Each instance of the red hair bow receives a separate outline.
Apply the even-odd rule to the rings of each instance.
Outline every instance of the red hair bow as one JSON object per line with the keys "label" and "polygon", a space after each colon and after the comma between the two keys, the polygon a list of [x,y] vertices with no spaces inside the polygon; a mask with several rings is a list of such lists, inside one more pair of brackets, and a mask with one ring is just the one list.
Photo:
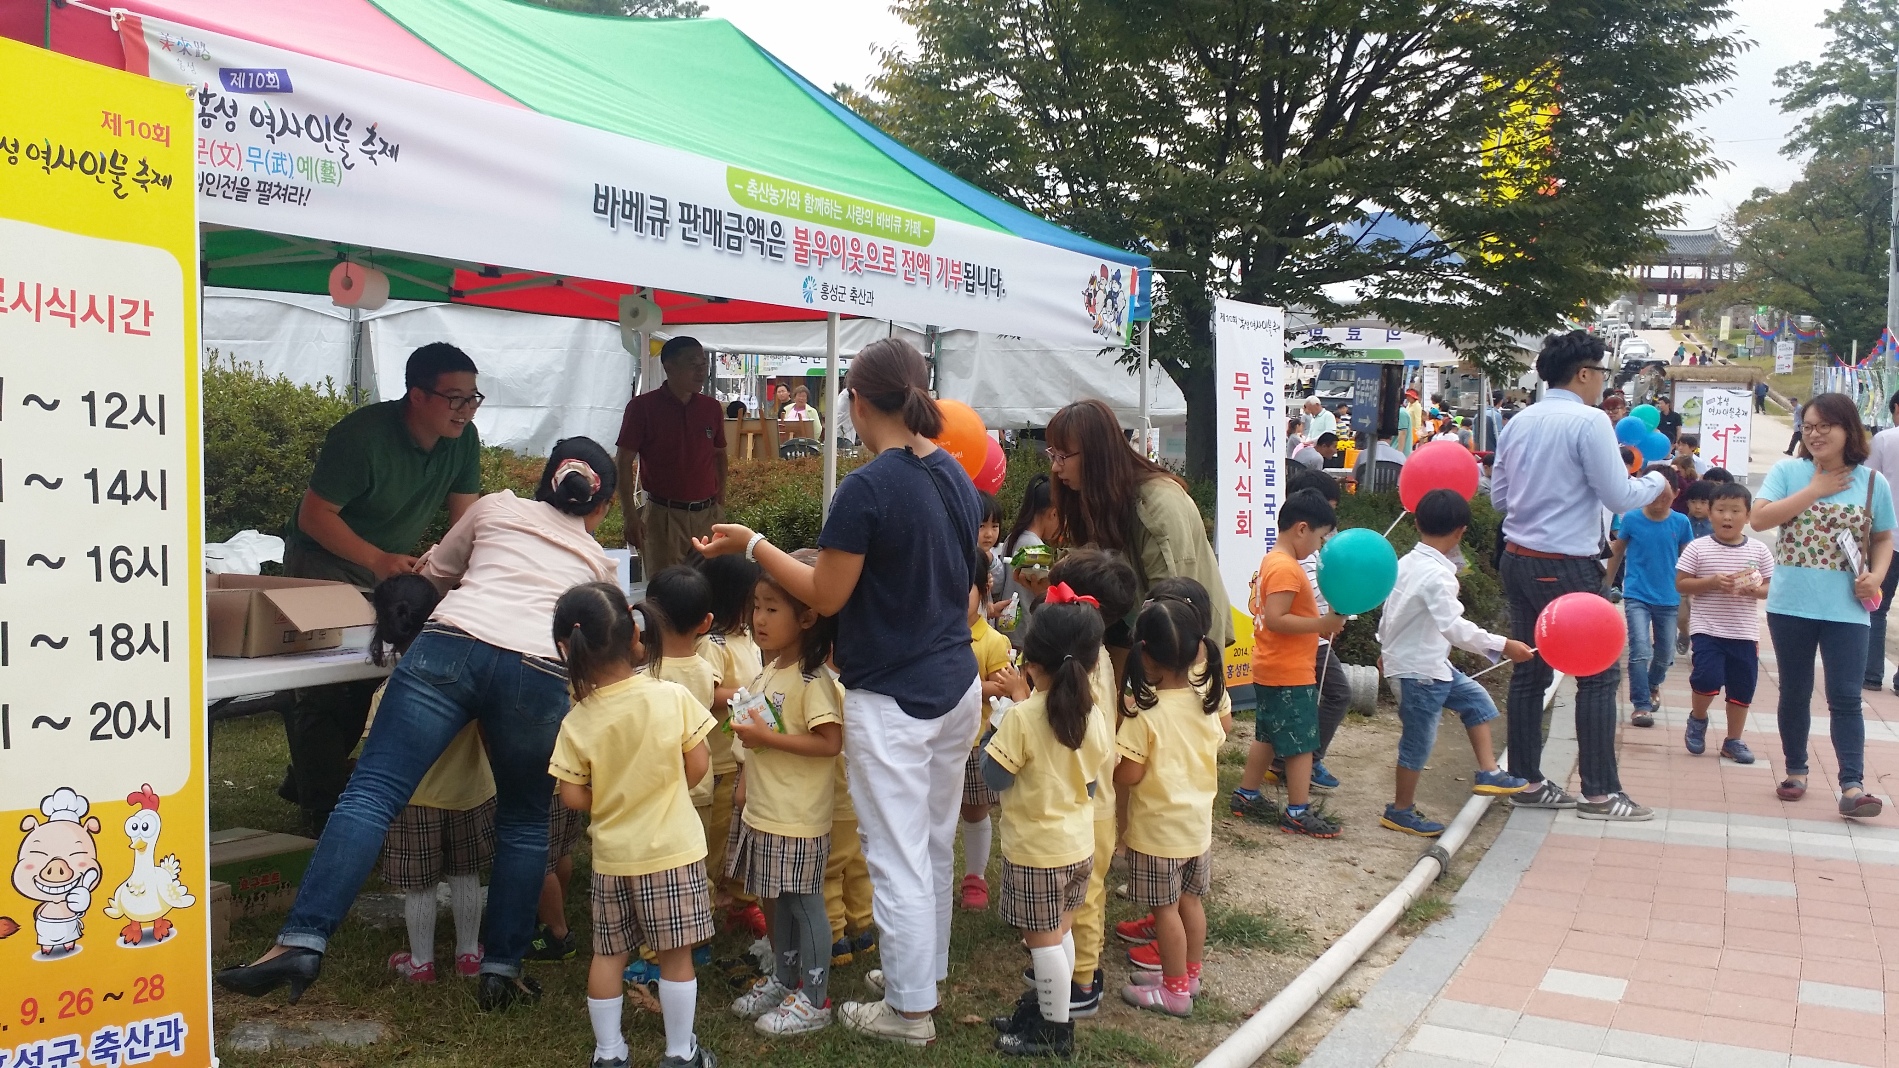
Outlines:
{"label": "red hair bow", "polygon": [[1097,599],[1088,595],[1077,595],[1067,583],[1061,582],[1055,584],[1048,589],[1045,600],[1046,604],[1084,604],[1099,611],[1100,605]]}

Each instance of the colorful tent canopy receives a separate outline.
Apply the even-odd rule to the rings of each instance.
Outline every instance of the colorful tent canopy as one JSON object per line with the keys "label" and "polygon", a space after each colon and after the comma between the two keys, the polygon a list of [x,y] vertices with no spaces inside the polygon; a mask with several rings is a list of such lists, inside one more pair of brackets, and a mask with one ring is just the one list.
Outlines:
{"label": "colorful tent canopy", "polygon": [[[964,239],[970,268],[1000,268],[995,300],[959,303],[940,316],[900,316],[947,326],[1008,330],[1005,311],[1021,316],[1032,303],[1039,322],[1094,321],[1076,333],[1126,336],[1126,324],[1102,321],[1125,312],[1124,290],[1146,258],[1066,232],[949,174],[862,120],[722,20],[640,20],[578,15],[511,0],[300,0],[293,4],[259,4],[245,0],[127,0],[122,9],[151,26],[178,26],[256,46],[329,61],[371,80],[380,75],[454,94],[469,115],[503,130],[541,128],[511,125],[523,111],[697,157],[738,174],[753,173],[925,223],[924,239],[900,242],[924,250],[930,221],[935,224],[935,252],[946,267]],[[504,240],[484,255],[462,233],[453,253],[386,237],[398,228],[298,226],[312,213],[280,212],[263,221],[207,199],[205,251],[207,284],[319,293],[338,258],[371,259],[391,275],[391,295],[611,320],[619,294],[633,288],[694,287],[706,296],[659,296],[668,324],[821,318],[827,310],[899,318],[905,290],[885,276],[874,307],[814,301],[812,275],[798,288],[705,284],[685,285],[659,262],[635,262],[648,245],[622,241],[604,254],[532,262]],[[154,29],[144,40],[93,10],[71,6],[48,9],[40,0],[0,0],[0,34],[43,45],[49,24],[52,48],[98,62],[175,78],[177,67],[159,68],[166,35]],[[454,100],[422,96],[440,107],[399,114],[413,157],[429,147],[416,129]],[[481,147],[526,170],[535,164],[532,145],[500,143]],[[221,55],[202,66],[207,88],[221,88],[211,69],[232,61]],[[254,106],[288,99],[246,95],[232,100]],[[299,88],[320,78],[298,69]],[[486,220],[470,217],[461,226],[483,230]],[[1003,300],[1001,280],[1011,273],[1014,283]]]}

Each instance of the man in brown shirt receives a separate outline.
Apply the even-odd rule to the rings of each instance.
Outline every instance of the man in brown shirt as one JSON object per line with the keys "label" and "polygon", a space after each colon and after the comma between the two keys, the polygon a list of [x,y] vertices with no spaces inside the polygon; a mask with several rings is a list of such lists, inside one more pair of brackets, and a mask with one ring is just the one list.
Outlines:
{"label": "man in brown shirt", "polygon": [[[666,341],[659,356],[666,376],[660,387],[630,399],[617,443],[616,462],[628,545],[639,553],[648,576],[691,557],[693,537],[709,537],[712,524],[722,522],[727,466],[723,411],[715,399],[701,392],[708,373],[708,357],[697,339],[681,336]],[[636,507],[636,486],[645,489],[645,506]]]}

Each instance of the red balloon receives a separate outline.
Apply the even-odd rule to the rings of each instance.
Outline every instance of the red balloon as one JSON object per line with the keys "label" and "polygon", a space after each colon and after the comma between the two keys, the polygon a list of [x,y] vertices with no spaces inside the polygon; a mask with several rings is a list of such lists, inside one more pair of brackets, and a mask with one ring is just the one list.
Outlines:
{"label": "red balloon", "polygon": [[995,494],[1001,487],[1006,477],[1006,457],[999,443],[993,438],[989,438],[984,463],[973,479],[976,488],[986,493]]}
{"label": "red balloon", "polygon": [[1556,670],[1572,676],[1583,677],[1598,674],[1617,663],[1626,644],[1627,630],[1623,613],[1602,596],[1586,592],[1575,592],[1558,597],[1548,604],[1538,617],[1535,629],[1535,646],[1538,654]]}
{"label": "red balloon", "polygon": [[933,441],[946,451],[973,479],[981,472],[986,457],[985,442],[991,442],[980,416],[964,403],[949,399],[939,399],[937,403],[943,418],[943,430]]}
{"label": "red balloon", "polygon": [[1427,443],[1416,450],[1405,460],[1399,479],[1399,492],[1404,510],[1414,511],[1422,497],[1432,490],[1450,488],[1468,501],[1475,495],[1479,484],[1480,471],[1475,456],[1459,442],[1447,440]]}

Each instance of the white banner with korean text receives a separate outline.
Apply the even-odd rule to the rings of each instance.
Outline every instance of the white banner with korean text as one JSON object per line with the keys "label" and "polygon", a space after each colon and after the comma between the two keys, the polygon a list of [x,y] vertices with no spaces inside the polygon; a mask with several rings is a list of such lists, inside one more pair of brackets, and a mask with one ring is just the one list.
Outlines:
{"label": "white banner with korean text", "polygon": [[1752,414],[1752,391],[1747,389],[1724,389],[1709,387],[1702,392],[1700,419],[1700,456],[1713,466],[1726,469],[1738,479],[1745,479],[1748,472]]}
{"label": "white banner with korean text", "polygon": [[152,77],[196,87],[195,127],[166,134],[195,138],[199,211],[203,222],[449,259],[818,310],[1010,334],[1056,343],[1124,345],[1137,269],[964,222],[936,217],[517,108],[154,18],[121,18],[129,66]]}
{"label": "white banner with korean text", "polygon": [[1221,577],[1233,609],[1236,643],[1227,649],[1226,676],[1229,685],[1249,683],[1253,629],[1249,606],[1253,581],[1263,556],[1275,545],[1277,508],[1284,493],[1285,457],[1285,317],[1281,309],[1216,298],[1214,313],[1218,469],[1216,546]]}

